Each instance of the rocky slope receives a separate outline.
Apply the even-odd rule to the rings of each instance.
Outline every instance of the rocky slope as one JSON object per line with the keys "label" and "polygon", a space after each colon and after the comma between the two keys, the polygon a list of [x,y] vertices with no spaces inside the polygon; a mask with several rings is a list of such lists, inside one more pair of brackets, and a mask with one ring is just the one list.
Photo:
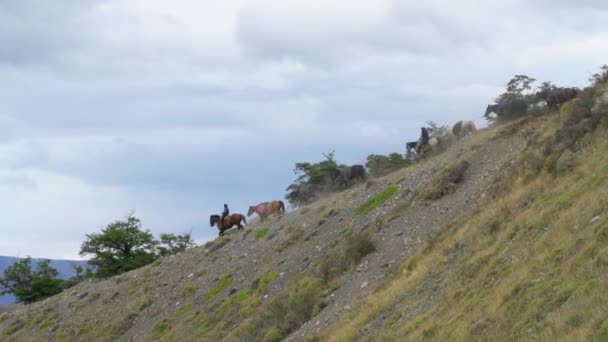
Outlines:
{"label": "rocky slope", "polygon": [[[441,273],[426,271],[414,289],[400,287],[398,292],[417,301],[405,309],[400,307],[402,301],[387,301],[383,307],[373,307],[368,300],[391,289],[404,273],[413,272],[424,251],[432,250],[447,232],[458,230],[509,190],[504,180],[513,174],[516,161],[526,148],[554,130],[550,118],[528,118],[484,130],[462,140],[444,152],[382,178],[370,180],[341,193],[328,195],[321,201],[265,223],[254,222],[243,231],[232,231],[226,236],[178,255],[164,258],[146,267],[104,281],[88,281],[43,302],[0,316],[0,336],[7,341],[33,340],[108,341],[157,340],[170,341],[231,340],[248,341],[261,340],[270,341],[285,340],[304,341],[319,338],[377,340],[399,338],[380,334],[386,327],[386,318],[398,313],[406,320],[428,311],[444,293],[452,269],[448,267]],[[451,252],[444,256],[444,266],[466,249],[456,241]],[[345,316],[357,324],[352,326],[344,321]]]}

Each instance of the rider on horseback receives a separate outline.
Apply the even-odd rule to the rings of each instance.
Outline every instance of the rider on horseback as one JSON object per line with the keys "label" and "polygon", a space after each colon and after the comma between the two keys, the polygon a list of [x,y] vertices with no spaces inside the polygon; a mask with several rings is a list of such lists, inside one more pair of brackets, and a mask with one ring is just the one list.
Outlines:
{"label": "rider on horseback", "polygon": [[224,204],[224,206],[221,217],[221,221],[222,225],[224,224],[224,220],[229,214],[229,209],[227,205],[228,204]]}
{"label": "rider on horseback", "polygon": [[421,127],[421,136],[416,147],[416,152],[420,154],[420,150],[428,143],[430,138],[428,130],[424,127]]}

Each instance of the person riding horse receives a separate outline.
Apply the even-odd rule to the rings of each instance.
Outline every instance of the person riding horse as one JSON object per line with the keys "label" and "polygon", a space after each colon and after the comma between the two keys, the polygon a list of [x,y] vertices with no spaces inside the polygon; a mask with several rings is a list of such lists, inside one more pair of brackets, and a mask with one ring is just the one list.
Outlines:
{"label": "person riding horse", "polygon": [[419,140],[419,142],[416,147],[416,152],[420,154],[420,150],[429,142],[430,138],[428,130],[424,127],[421,127],[421,136]]}
{"label": "person riding horse", "polygon": [[225,218],[229,215],[229,211],[230,212],[228,207],[227,204],[224,204],[224,206],[221,217],[221,222],[223,223]]}

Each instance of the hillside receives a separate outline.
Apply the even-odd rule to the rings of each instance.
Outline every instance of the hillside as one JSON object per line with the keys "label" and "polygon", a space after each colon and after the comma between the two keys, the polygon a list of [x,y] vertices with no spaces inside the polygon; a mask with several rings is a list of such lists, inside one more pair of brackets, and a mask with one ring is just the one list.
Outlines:
{"label": "hillside", "polygon": [[[59,272],[58,277],[62,279],[67,279],[76,275],[75,267],[79,265],[83,267],[87,265],[87,261],[61,260],[51,260],[50,266],[54,268]],[[0,274],[2,274],[6,268],[10,267],[11,265],[19,259],[15,257],[4,256],[0,256]],[[15,298],[10,295],[2,295],[0,298],[0,305],[11,304],[15,302]],[[42,259],[32,259],[32,267],[35,267],[35,264]]]}
{"label": "hillside", "polygon": [[[608,128],[604,106],[593,113],[594,124],[574,133],[563,123],[576,114],[577,99],[554,115],[522,118],[481,131],[458,142],[443,153],[389,175],[363,183],[264,224],[256,222],[241,231],[230,231],[222,238],[111,279],[86,282],[46,301],[0,316],[0,336],[7,341],[33,340],[186,341],[370,340],[536,340],[608,338],[606,280],[608,221]],[[602,94],[594,94],[589,101],[599,102]],[[563,150],[558,144],[572,140]]]}

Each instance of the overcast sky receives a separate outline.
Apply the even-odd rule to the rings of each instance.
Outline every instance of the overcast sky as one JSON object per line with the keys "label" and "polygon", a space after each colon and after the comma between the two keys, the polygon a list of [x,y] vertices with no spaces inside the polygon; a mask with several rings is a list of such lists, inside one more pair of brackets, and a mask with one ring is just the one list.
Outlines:
{"label": "overcast sky", "polygon": [[462,0],[392,1],[388,0],[262,1],[232,0],[1,0],[0,11],[0,255],[75,258],[86,233],[92,233],[133,210],[153,233],[191,231],[199,242],[218,235],[208,224],[208,217],[228,202],[233,212],[245,212],[249,204],[281,198],[292,180],[295,161],[320,161],[323,152],[334,150],[341,163],[363,163],[369,153],[403,152],[405,141],[416,139],[419,127],[429,120],[448,125],[465,118],[484,123],[480,115],[512,75],[522,73],[561,85],[584,86],[590,74],[608,61],[608,1],[516,0]]}

